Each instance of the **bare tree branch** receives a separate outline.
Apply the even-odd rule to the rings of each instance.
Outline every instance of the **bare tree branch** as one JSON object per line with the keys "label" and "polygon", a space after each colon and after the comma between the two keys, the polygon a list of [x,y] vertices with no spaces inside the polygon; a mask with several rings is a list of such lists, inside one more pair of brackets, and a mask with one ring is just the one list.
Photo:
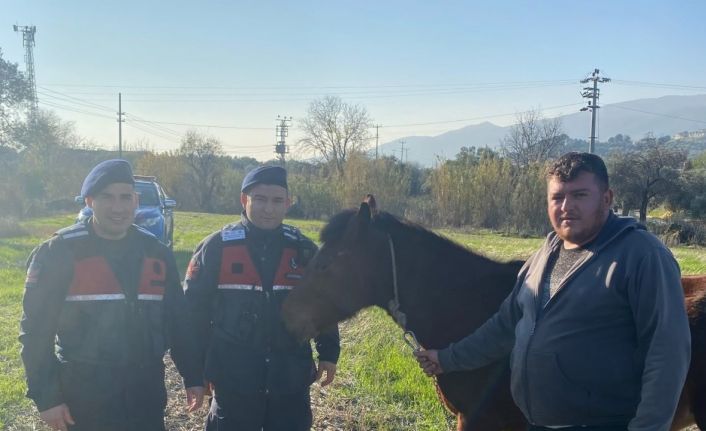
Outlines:
{"label": "bare tree branch", "polygon": [[222,169],[220,169],[220,160],[224,153],[220,142],[215,138],[201,135],[195,131],[191,130],[186,133],[178,153],[190,169],[192,178],[195,185],[197,198],[200,208],[205,211],[211,211],[213,207],[213,199],[215,193],[222,182]]}
{"label": "bare tree branch", "polygon": [[303,150],[312,151],[336,167],[337,172],[342,175],[346,160],[352,153],[364,150],[368,146],[369,131],[371,121],[365,108],[357,105],[351,105],[343,102],[341,98],[336,96],[326,96],[311,102],[307,115],[301,122],[305,137],[297,142]]}
{"label": "bare tree branch", "polygon": [[531,110],[526,112],[517,114],[517,122],[503,139],[501,143],[503,153],[515,166],[525,167],[534,163],[543,162],[557,156],[566,141],[567,137],[562,131],[561,119],[544,119],[539,110]]}

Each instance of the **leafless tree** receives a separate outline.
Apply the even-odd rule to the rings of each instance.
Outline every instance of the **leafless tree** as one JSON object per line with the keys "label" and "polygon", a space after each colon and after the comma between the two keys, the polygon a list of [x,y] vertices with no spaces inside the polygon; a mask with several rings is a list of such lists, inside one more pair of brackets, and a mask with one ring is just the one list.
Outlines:
{"label": "leafless tree", "polygon": [[193,180],[195,195],[200,210],[205,211],[211,211],[213,207],[214,195],[222,183],[223,168],[222,163],[223,150],[222,145],[216,138],[202,135],[193,130],[189,130],[182,140],[181,146],[179,150],[179,154],[190,169],[190,174]]}
{"label": "leafless tree", "polygon": [[330,163],[334,164],[339,175],[343,175],[345,163],[351,153],[362,151],[369,145],[369,129],[371,125],[371,121],[365,108],[358,105],[353,105],[346,103],[338,96],[326,96],[311,102],[306,116],[301,122],[301,127],[304,132],[304,137],[298,141],[301,149],[307,151],[313,151]]}
{"label": "leafless tree", "polygon": [[512,161],[515,166],[526,167],[534,163],[540,163],[559,155],[567,137],[562,131],[562,124],[560,119],[545,119],[539,110],[532,110],[516,114],[517,123],[513,125],[508,133],[501,142],[503,154]]}

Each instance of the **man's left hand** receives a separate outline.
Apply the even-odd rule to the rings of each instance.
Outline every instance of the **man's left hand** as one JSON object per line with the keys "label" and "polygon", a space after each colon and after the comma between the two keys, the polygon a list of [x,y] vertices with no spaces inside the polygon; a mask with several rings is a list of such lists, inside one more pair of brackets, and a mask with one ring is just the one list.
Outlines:
{"label": "man's left hand", "polygon": [[[336,372],[336,364],[331,362],[325,361],[320,361],[318,365],[317,373],[315,381],[320,381],[320,386],[324,387],[333,382]],[[326,375],[325,378],[322,378],[325,371]]]}
{"label": "man's left hand", "polygon": [[202,406],[205,392],[205,388],[202,386],[196,386],[192,387],[186,388],[186,397],[187,411],[190,413],[197,410]]}

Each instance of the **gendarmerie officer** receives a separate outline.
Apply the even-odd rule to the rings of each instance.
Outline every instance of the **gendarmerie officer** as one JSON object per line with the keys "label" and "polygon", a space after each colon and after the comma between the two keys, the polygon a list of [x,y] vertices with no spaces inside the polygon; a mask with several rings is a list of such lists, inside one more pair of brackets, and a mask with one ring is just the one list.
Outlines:
{"label": "gendarmerie officer", "polygon": [[190,263],[185,282],[186,297],[195,319],[205,363],[205,378],[213,387],[215,392],[207,420],[207,430],[268,431],[293,431],[310,429],[312,421],[308,386],[325,373],[324,386],[333,380],[340,348],[337,327],[315,339],[319,357],[318,368],[313,360],[310,342],[301,343],[285,329],[281,316],[281,307],[290,290],[296,287],[302,276],[304,267],[316,250],[316,246],[297,229],[282,223],[289,204],[286,172],[282,167],[266,166],[255,169],[246,175],[241,188],[241,202],[245,210],[240,222],[228,225],[204,239],[197,248]]}
{"label": "gendarmerie officer", "polygon": [[84,180],[81,193],[94,213],[89,220],[61,230],[34,250],[29,258],[20,335],[22,355],[27,377],[28,395],[35,403],[43,420],[55,430],[106,431],[164,431],[164,414],[167,398],[165,389],[163,355],[168,348],[184,380],[189,412],[201,406],[204,394],[201,366],[181,287],[179,274],[171,251],[151,234],[133,224],[138,198],[135,192],[132,170],[128,162],[121,160],[108,160],[97,165]]}

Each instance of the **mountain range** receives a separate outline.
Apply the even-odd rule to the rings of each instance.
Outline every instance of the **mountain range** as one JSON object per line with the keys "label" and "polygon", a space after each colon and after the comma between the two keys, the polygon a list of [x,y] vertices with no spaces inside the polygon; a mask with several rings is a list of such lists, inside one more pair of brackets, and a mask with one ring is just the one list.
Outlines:
{"label": "mountain range", "polygon": [[[650,133],[656,136],[674,135],[681,132],[706,129],[706,95],[692,95],[690,96],[666,96],[655,98],[634,100],[601,106],[597,123],[599,139],[605,140],[618,134],[628,135],[635,141]],[[401,146],[399,141],[405,141],[405,161],[415,162],[425,166],[431,166],[439,159],[453,159],[462,147],[485,147],[496,149],[500,147],[502,138],[506,136],[512,126],[499,126],[489,122],[484,122],[479,124],[470,125],[435,136],[408,136],[382,144],[380,150],[382,154],[399,154]],[[590,112],[576,112],[576,113],[555,117],[561,119],[563,132],[573,139],[588,139],[590,132]]]}

